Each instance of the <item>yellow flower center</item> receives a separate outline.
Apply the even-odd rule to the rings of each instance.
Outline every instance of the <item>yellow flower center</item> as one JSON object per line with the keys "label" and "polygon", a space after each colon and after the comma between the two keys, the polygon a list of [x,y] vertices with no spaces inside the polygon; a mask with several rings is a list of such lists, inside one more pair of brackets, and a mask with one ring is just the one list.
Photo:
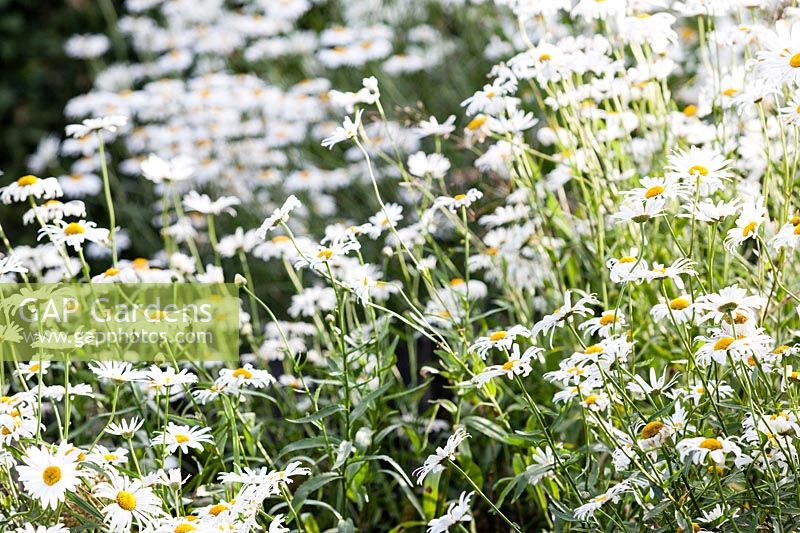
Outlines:
{"label": "yellow flower center", "polygon": [[498,249],[495,247],[488,247],[485,253],[490,256],[494,256],[498,253]]}
{"label": "yellow flower center", "polygon": [[665,427],[664,423],[658,420],[654,420],[644,426],[641,432],[641,439],[649,439],[655,436]]}
{"label": "yellow flower center", "polygon": [[669,305],[672,310],[682,310],[687,308],[690,304],[689,300],[685,298],[679,297],[672,300]]}
{"label": "yellow flower center", "polygon": [[38,372],[40,369],[41,368],[39,364],[33,364],[29,366],[28,370],[31,372]]}
{"label": "yellow flower center", "polygon": [[749,222],[743,229],[742,233],[744,237],[746,237],[753,233],[756,229],[758,225],[756,222]]}
{"label": "yellow flower center", "polygon": [[239,368],[234,371],[232,375],[237,378],[251,379],[253,376],[252,372],[244,368]]}
{"label": "yellow flower center", "polygon": [[65,227],[63,231],[65,235],[77,235],[85,233],[85,228],[80,224],[75,222],[71,222]]}
{"label": "yellow flower center", "polygon": [[635,263],[636,261],[636,257],[630,256],[624,256],[619,259],[619,263]]}
{"label": "yellow flower center", "polygon": [[451,287],[454,287],[459,286],[465,283],[464,279],[460,278],[453,278],[449,283]]}
{"label": "yellow flower center", "polygon": [[793,233],[795,235],[800,235],[800,225],[795,225],[795,227]]}
{"label": "yellow flower center", "polygon": [[693,104],[689,104],[691,105],[687,105],[683,110],[683,114],[687,117],[690,117],[696,115],[698,111],[698,107]]}
{"label": "yellow flower center", "polygon": [[595,405],[598,399],[598,396],[593,394],[589,394],[591,395],[586,396],[583,402],[587,405]]}
{"label": "yellow flower center", "polygon": [[508,371],[512,370],[515,364],[515,360],[510,360],[508,361],[501,366],[504,371]]}
{"label": "yellow flower center", "polygon": [[733,88],[729,88],[722,91],[722,95],[729,97],[734,96],[738,91],[737,89]]}
{"label": "yellow flower center", "polygon": [[796,54],[790,57],[789,64],[792,68],[800,68],[800,53]]}
{"label": "yellow flower center", "polygon": [[467,195],[463,194],[459,194],[455,196],[452,198],[456,201],[460,201],[465,199]]}
{"label": "yellow flower center", "polygon": [[60,205],[64,205],[59,200],[51,199],[53,200],[49,200],[44,203],[44,206],[50,207],[54,207]]}
{"label": "yellow flower center", "polygon": [[228,510],[229,509],[227,505],[221,503],[213,506],[209,509],[209,514],[214,515],[212,516],[217,516],[221,513]]}
{"label": "yellow flower center", "polygon": [[193,531],[197,530],[196,529],[192,524],[184,523],[185,524],[180,524],[174,528],[174,533],[187,533]]}
{"label": "yellow flower center", "polygon": [[595,344],[588,347],[584,350],[584,354],[589,355],[601,353],[603,352],[603,347],[599,344]]}
{"label": "yellow flower center", "polygon": [[707,168],[701,165],[695,165],[689,168],[689,174],[694,175],[698,175],[707,176],[709,172]]}
{"label": "yellow flower center", "polygon": [[135,496],[131,493],[126,491],[121,491],[117,494],[116,501],[119,506],[126,511],[133,511],[136,507],[136,500]]}
{"label": "yellow flower center", "polygon": [[505,339],[507,335],[507,331],[501,330],[496,332],[495,332],[490,335],[489,340],[492,342],[496,342]]}
{"label": "yellow flower center", "polygon": [[175,439],[177,443],[181,444],[185,443],[189,441],[189,439],[186,435],[182,434],[175,434]]}
{"label": "yellow flower center", "polygon": [[104,272],[103,276],[106,277],[110,277],[118,275],[120,272],[120,270],[116,268],[112,267],[110,267]]}
{"label": "yellow flower center", "polygon": [[103,454],[103,459],[110,462],[118,459],[118,456],[114,454],[105,454],[104,456]]}
{"label": "yellow flower center", "polygon": [[318,256],[319,259],[328,260],[330,260],[333,255],[333,251],[330,249],[326,248],[319,251]]}
{"label": "yellow flower center", "polygon": [[135,258],[132,262],[133,268],[137,270],[145,270],[149,268],[149,262],[147,259],[143,258]]}
{"label": "yellow flower center", "polygon": [[605,326],[612,324],[617,321],[617,319],[615,313],[608,313],[601,316],[600,321],[599,320],[600,325]]}
{"label": "yellow flower center", "polygon": [[42,476],[42,481],[48,486],[52,486],[59,482],[62,476],[61,468],[57,466],[49,466],[44,469]]}
{"label": "yellow flower center", "polygon": [[715,342],[714,346],[714,350],[726,350],[734,340],[732,337],[724,337]]}
{"label": "yellow flower center", "polygon": [[646,190],[645,194],[645,198],[650,199],[660,195],[664,192],[665,188],[659,185],[656,185]]}
{"label": "yellow flower center", "polygon": [[550,54],[544,53],[539,56],[539,61],[543,61],[542,62],[551,60],[552,58],[552,56]]}
{"label": "yellow flower center", "polygon": [[700,448],[706,449],[711,451],[718,450],[722,449],[723,447],[722,443],[718,439],[714,438],[705,438],[699,445]]}
{"label": "yellow flower center", "polygon": [[17,180],[17,185],[21,187],[30,186],[38,182],[39,178],[33,175],[25,175]]}
{"label": "yellow flower center", "polygon": [[486,115],[478,115],[470,121],[467,125],[467,129],[473,131],[478,129],[485,124],[488,119]]}
{"label": "yellow flower center", "polygon": [[277,244],[280,243],[284,243],[290,241],[290,237],[283,235],[277,235],[279,236],[275,236],[272,240],[272,242]]}

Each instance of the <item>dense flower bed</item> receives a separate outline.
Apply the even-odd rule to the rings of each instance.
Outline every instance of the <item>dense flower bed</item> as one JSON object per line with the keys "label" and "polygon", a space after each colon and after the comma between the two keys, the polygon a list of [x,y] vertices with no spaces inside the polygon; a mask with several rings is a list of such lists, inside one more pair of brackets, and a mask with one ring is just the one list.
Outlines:
{"label": "dense flower bed", "polygon": [[75,35],[64,46],[68,54],[95,65],[94,89],[68,101],[66,134],[46,137],[27,162],[31,174],[6,177],[0,200],[24,223],[28,233],[1,231],[0,273],[6,282],[161,283],[237,283],[241,292],[239,364],[223,366],[179,360],[161,364],[15,357],[19,331],[0,325],[4,371],[0,376],[0,520],[3,530],[55,533],[69,530],[180,532],[253,531],[625,531],[788,531],[800,527],[797,268],[800,221],[795,188],[800,138],[800,10],[776,1],[538,0],[261,0],[128,0],[111,35]]}

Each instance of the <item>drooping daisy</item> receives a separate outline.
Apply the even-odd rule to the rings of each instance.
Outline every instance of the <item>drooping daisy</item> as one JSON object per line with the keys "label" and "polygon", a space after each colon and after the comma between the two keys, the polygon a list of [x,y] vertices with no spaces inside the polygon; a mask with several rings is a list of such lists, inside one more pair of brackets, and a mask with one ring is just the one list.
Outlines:
{"label": "drooping daisy", "polygon": [[758,231],[761,225],[768,220],[768,214],[762,198],[750,198],[741,206],[741,210],[739,216],[735,221],[736,226],[728,230],[724,244],[726,249],[731,251],[749,239],[755,239],[758,235]]}
{"label": "drooping daisy", "polygon": [[28,448],[21,460],[22,464],[16,467],[20,480],[30,496],[40,502],[43,508],[50,508],[55,510],[59,503],[65,501],[67,492],[74,492],[80,483],[80,479],[85,473],[81,471],[77,454],[73,453],[75,449],[71,445],[63,444],[51,450],[46,445],[42,445],[38,448],[32,447]]}
{"label": "drooping daisy", "polygon": [[651,450],[660,447],[672,434],[672,428],[660,420],[653,420],[642,427],[638,444],[643,450]]}
{"label": "drooping daisy", "polygon": [[627,200],[620,204],[618,211],[611,215],[618,223],[629,222],[640,224],[657,217],[664,215],[665,198],[656,198],[652,200],[641,200],[633,198]]}
{"label": "drooping daisy", "polygon": [[416,469],[413,473],[417,478],[417,484],[421,485],[428,474],[442,471],[444,468],[441,463],[448,459],[454,461],[456,457],[456,453],[458,446],[470,436],[463,427],[459,427],[448,439],[444,447],[437,447],[436,451],[427,458],[422,466]]}
{"label": "drooping daisy", "polygon": [[736,284],[724,288],[715,293],[702,294],[696,301],[696,307],[699,314],[699,322],[712,321],[719,324],[725,317],[741,315],[750,318],[758,317],[760,311],[767,303],[766,298],[756,295],[748,295],[748,291]]}
{"label": "drooping daisy", "polygon": [[330,149],[337,144],[346,140],[356,138],[358,135],[359,128],[361,127],[361,117],[364,109],[359,109],[356,113],[355,120],[351,119],[349,116],[345,117],[342,126],[337,128],[329,137],[322,140],[322,146]]}
{"label": "drooping daisy", "polygon": [[110,434],[121,436],[124,438],[129,439],[143,426],[144,420],[135,417],[129,420],[122,419],[119,423],[109,423],[109,424],[105,431]]}
{"label": "drooping daisy", "polygon": [[446,196],[441,196],[436,199],[431,209],[445,208],[453,212],[468,207],[481,198],[484,194],[476,189],[469,189],[466,193],[456,195],[452,197]]}
{"label": "drooping daisy", "polygon": [[631,282],[637,283],[645,279],[647,272],[647,262],[637,257],[638,251],[634,249],[628,255],[624,255],[618,258],[609,259],[606,263],[606,267],[610,270],[610,278],[614,283]]}
{"label": "drooping daisy", "polygon": [[111,531],[121,533],[130,531],[134,523],[141,529],[148,529],[155,519],[163,516],[162,503],[160,498],[156,496],[152,489],[144,486],[141,480],[129,478],[112,470],[108,473],[109,481],[101,483],[92,491],[97,498],[112,501],[101,509],[105,522]]}
{"label": "drooping daisy", "polygon": [[788,247],[788,248],[795,249],[800,242],[800,216],[793,216],[787,223],[783,225],[779,231],[769,242],[770,246],[777,250]]}
{"label": "drooping daisy", "polygon": [[207,427],[194,427],[186,425],[179,425],[172,422],[169,422],[165,431],[156,432],[153,436],[150,441],[151,446],[166,446],[167,453],[171,454],[180,449],[182,453],[186,454],[191,449],[202,450],[205,443],[213,443],[213,437],[210,435],[211,429]]}
{"label": "drooping daisy", "polygon": [[572,305],[572,296],[574,291],[568,289],[564,294],[564,304],[538,321],[531,329],[531,336],[535,337],[541,334],[546,335],[550,332],[554,332],[555,328],[563,326],[566,320],[574,316],[586,316],[591,315],[595,312],[587,306],[601,304],[594,294],[583,295]]}
{"label": "drooping daisy", "polygon": [[82,201],[76,200],[66,202],[62,202],[58,200],[52,199],[39,206],[34,207],[30,209],[23,214],[23,223],[27,225],[36,221],[40,221],[46,223],[56,220],[60,220],[65,217],[86,217],[86,211],[85,205]]}
{"label": "drooping daisy", "polygon": [[36,199],[54,199],[62,196],[63,192],[56,178],[51,177],[42,179],[32,175],[25,175],[5,187],[0,188],[0,199],[5,204],[9,204],[13,202],[27,202],[29,197]]}
{"label": "drooping daisy", "polygon": [[670,300],[666,303],[660,303],[653,306],[650,311],[650,314],[656,322],[660,322],[666,318],[674,320],[678,324],[687,323],[693,319],[695,311],[691,298],[687,293],[682,294]]}
{"label": "drooping daisy", "polygon": [[266,218],[256,232],[257,236],[262,239],[266,239],[267,233],[277,226],[281,222],[288,222],[289,214],[297,208],[302,206],[302,204],[294,195],[290,195],[284,202],[280,208],[276,208],[270,216]]}
{"label": "drooping daisy", "polygon": [[617,502],[623,494],[633,490],[633,482],[626,480],[611,487],[605,492],[593,498],[583,505],[577,508],[573,512],[574,516],[579,520],[587,520],[591,518],[598,509],[608,502]]}
{"label": "drooping daisy", "polygon": [[464,522],[465,523],[472,521],[469,508],[471,499],[475,493],[473,490],[471,493],[462,492],[458,501],[450,504],[445,514],[428,522],[428,526],[427,533],[444,533],[457,524]]}
{"label": "drooping daisy", "polygon": [[128,117],[120,115],[112,115],[104,117],[84,119],[81,124],[70,124],[65,127],[66,136],[78,139],[86,136],[95,131],[106,131],[112,133],[116,133],[118,129],[124,127],[128,122]]}

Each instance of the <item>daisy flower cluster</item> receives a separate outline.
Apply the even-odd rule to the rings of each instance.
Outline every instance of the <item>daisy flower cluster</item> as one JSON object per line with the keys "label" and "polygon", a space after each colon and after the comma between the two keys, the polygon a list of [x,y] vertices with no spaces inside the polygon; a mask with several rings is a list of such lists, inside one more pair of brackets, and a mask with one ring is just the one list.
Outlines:
{"label": "daisy flower cluster", "polygon": [[[22,358],[18,346],[28,341],[17,326],[0,322],[0,522],[4,531],[209,532],[284,531],[791,531],[800,527],[800,363],[797,249],[800,242],[800,198],[795,194],[800,138],[800,10],[780,0],[648,1],[616,0],[264,0],[125,0],[107,35],[75,35],[64,44],[68,56],[96,66],[92,89],[68,100],[66,131],[43,139],[23,176],[1,176],[0,199],[8,211],[0,227],[0,278],[25,287],[36,283],[234,284],[240,289],[237,363],[223,364],[168,358],[148,363],[48,356]],[[0,299],[1,315],[16,301]]]}

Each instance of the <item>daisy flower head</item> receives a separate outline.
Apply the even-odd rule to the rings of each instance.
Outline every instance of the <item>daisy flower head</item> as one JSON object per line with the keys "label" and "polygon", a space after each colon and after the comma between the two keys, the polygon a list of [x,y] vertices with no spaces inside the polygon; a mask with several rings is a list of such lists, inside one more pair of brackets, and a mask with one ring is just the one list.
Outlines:
{"label": "daisy flower head", "polygon": [[780,250],[784,248],[788,248],[795,249],[800,241],[800,216],[796,215],[784,224],[778,232],[769,242],[770,246],[776,250]]}
{"label": "daisy flower head", "polygon": [[580,324],[577,329],[585,331],[585,336],[590,336],[596,334],[604,338],[610,336],[616,329],[625,327],[625,315],[619,310],[609,310],[604,312],[598,317],[592,318]]}
{"label": "daisy flower head", "polygon": [[26,175],[21,177],[5,187],[0,188],[0,199],[5,204],[9,204],[13,202],[27,202],[29,198],[49,200],[63,196],[63,192],[57,179],[52,177],[42,179],[33,175]]}
{"label": "daisy flower head", "polygon": [[502,376],[512,379],[516,376],[527,377],[532,370],[531,362],[535,358],[541,360],[543,349],[536,347],[529,348],[520,356],[520,350],[518,345],[514,344],[512,353],[507,361],[501,365],[492,365],[485,368],[478,374],[474,376],[468,381],[460,384],[464,386],[471,385],[481,387],[494,378]]}
{"label": "daisy flower head", "polygon": [[616,223],[631,222],[641,224],[647,221],[665,214],[664,209],[666,200],[663,198],[658,198],[651,200],[642,200],[634,198],[629,198],[620,204],[618,211],[610,216],[618,222]]}
{"label": "daisy flower head", "polygon": [[605,492],[593,498],[583,505],[577,508],[573,511],[573,515],[579,520],[586,520],[591,519],[595,512],[602,507],[605,503],[610,502],[614,503],[619,500],[623,493],[633,491],[633,482],[630,480],[626,480],[611,487]]}
{"label": "daisy flower head", "polygon": [[707,196],[720,188],[724,180],[730,178],[732,174],[728,168],[731,162],[714,150],[692,146],[688,151],[679,149],[672,152],[667,159],[668,176],[672,176],[682,179],[691,192],[699,183],[701,196]]}
{"label": "daisy flower head", "polygon": [[605,263],[610,272],[610,278],[614,283],[632,282],[639,283],[647,277],[647,261],[637,257],[638,250],[632,249],[628,255],[624,255],[618,258],[611,258]]}
{"label": "daisy flower head", "polygon": [[788,124],[796,124],[800,123],[800,95],[794,95],[787,105],[778,109],[781,114],[781,118]]}
{"label": "daisy flower head", "polygon": [[702,295],[696,300],[696,307],[699,314],[699,322],[712,321],[717,324],[727,317],[742,315],[748,318],[757,318],[761,309],[766,305],[767,301],[763,296],[748,294],[747,290],[736,285],[723,288],[716,292]]}
{"label": "daisy flower head", "polygon": [[768,214],[763,202],[763,198],[759,197],[757,198],[750,198],[741,205],[741,210],[738,217],[735,222],[735,226],[728,231],[725,239],[724,246],[728,251],[732,251],[749,239],[756,239],[758,236],[758,231],[762,224],[768,221]]}
{"label": "daisy flower head", "polygon": [[185,181],[189,179],[196,170],[196,162],[193,158],[181,155],[168,160],[162,158],[152,153],[140,165],[142,176],[156,184]]}
{"label": "daisy flower head", "polygon": [[445,139],[449,138],[449,135],[456,129],[455,126],[456,115],[450,115],[444,122],[439,123],[437,118],[432,115],[429,119],[420,121],[415,131],[420,138],[423,138],[429,136],[439,136]]}
{"label": "daisy flower head", "polygon": [[530,337],[530,331],[522,325],[516,325],[506,330],[498,330],[487,336],[479,337],[470,347],[470,351],[474,352],[485,360],[489,351],[493,349],[510,350],[517,337]]}
{"label": "daisy flower head", "polygon": [[271,215],[265,219],[256,232],[256,236],[262,239],[266,239],[267,233],[276,227],[280,223],[285,223],[287,222],[292,211],[303,205],[294,195],[290,195],[284,202],[281,207],[275,209]]}
{"label": "daisy flower head", "polygon": [[626,196],[643,202],[659,200],[684,199],[690,196],[690,191],[679,175],[672,174],[662,177],[650,177],[646,176],[640,179],[640,187],[625,192]]}
{"label": "daisy flower head", "polygon": [[448,439],[444,447],[437,447],[436,451],[425,460],[423,465],[415,470],[412,474],[417,476],[417,484],[421,486],[427,474],[441,472],[444,468],[441,463],[447,460],[455,461],[456,456],[456,452],[461,443],[471,436],[463,427],[459,427]]}
{"label": "daisy flower head", "polygon": [[554,332],[555,328],[563,326],[566,320],[574,316],[586,316],[593,315],[594,311],[588,306],[601,304],[594,294],[584,294],[577,299],[574,304],[572,302],[574,290],[567,290],[564,294],[564,303],[550,314],[546,315],[541,319],[535,323],[531,330],[531,336],[534,337]]}
{"label": "daisy flower head", "polygon": [[31,379],[35,377],[46,375],[51,364],[49,360],[42,360],[40,361],[32,361],[28,363],[20,363],[18,366],[18,370],[15,371],[15,375],[23,377],[26,379]]}
{"label": "daisy flower head", "polygon": [[41,205],[33,207],[26,211],[23,215],[23,223],[27,225],[33,223],[34,221],[51,222],[55,220],[60,220],[66,217],[86,217],[86,211],[85,205],[82,201],[76,200],[67,202],[51,199]]}
{"label": "daisy flower head", "polygon": [[47,224],[39,230],[39,241],[48,236],[52,242],[58,246],[63,245],[72,246],[75,251],[81,250],[85,242],[89,242],[101,245],[107,245],[109,237],[109,230],[104,228],[98,228],[95,222],[83,220],[76,222],[68,222],[63,220],[59,220],[54,224]]}
{"label": "daisy flower head", "polygon": [[263,388],[276,382],[275,378],[270,374],[268,370],[255,369],[251,363],[248,363],[234,370],[228,369],[224,369],[220,370],[219,376],[214,384],[221,389],[227,389],[237,390],[243,387]]}
{"label": "daisy flower head", "polygon": [[111,115],[105,117],[91,118],[83,120],[80,124],[70,124],[65,127],[66,136],[78,139],[85,137],[91,133],[97,131],[104,131],[112,133],[116,133],[118,129],[124,127],[128,122],[128,117],[120,115]]}
{"label": "daisy flower head", "polygon": [[194,427],[186,425],[180,425],[170,422],[167,426],[166,431],[160,431],[155,433],[151,439],[150,446],[166,446],[167,453],[171,454],[180,449],[182,453],[186,454],[191,449],[203,450],[204,444],[213,443],[213,437],[210,435],[211,429],[207,427]]}
{"label": "daisy flower head", "polygon": [[660,303],[653,306],[650,311],[650,314],[656,322],[660,322],[665,319],[669,319],[673,320],[678,324],[682,324],[687,323],[693,320],[695,314],[695,310],[690,295],[683,293],[665,303]]}
{"label": "daisy flower head", "polygon": [[359,109],[356,113],[355,120],[351,119],[349,116],[345,117],[342,126],[337,128],[329,137],[322,140],[322,146],[331,149],[337,144],[347,140],[357,138],[359,130],[362,124],[361,119],[363,113],[363,109]]}
{"label": "daisy flower head", "polygon": [[28,494],[40,502],[43,508],[50,508],[55,510],[58,504],[64,501],[68,492],[75,492],[85,472],[81,472],[77,454],[73,453],[74,449],[65,443],[52,449],[45,445],[38,447],[31,447],[26,450],[21,460],[21,464],[16,467],[19,478]]}
{"label": "daisy flower head", "polygon": [[110,434],[120,436],[126,439],[131,439],[136,432],[144,425],[144,420],[135,417],[129,420],[122,419],[119,423],[109,423],[105,431]]}
{"label": "daisy flower head", "polygon": [[476,492],[471,492],[462,492],[458,501],[450,504],[445,514],[428,522],[428,526],[427,533],[444,533],[450,530],[450,528],[462,522],[467,523],[473,520],[470,514],[470,501]]}
{"label": "daisy flower head", "polygon": [[756,52],[756,75],[770,85],[775,86],[800,82],[800,23],[795,22],[790,26],[785,20],[779,20],[775,25],[774,29],[764,31],[760,38],[765,48]]}
{"label": "daisy flower head", "polygon": [[458,194],[452,197],[446,196],[441,196],[436,199],[431,209],[437,209],[444,208],[454,212],[462,208],[466,208],[473,204],[476,201],[483,197],[483,193],[473,188],[462,194]]}
{"label": "daisy flower head", "polygon": [[685,275],[694,276],[698,273],[693,269],[694,262],[687,258],[679,258],[672,263],[669,268],[657,263],[653,264],[651,269],[644,276],[647,281],[670,279],[680,291],[684,289],[684,283],[680,276]]}
{"label": "daisy flower head", "polygon": [[134,523],[141,529],[148,529],[157,518],[164,516],[161,499],[156,495],[150,487],[146,487],[140,479],[132,479],[111,469],[108,475],[110,481],[101,483],[93,490],[94,495],[101,500],[111,500],[101,510],[106,524],[112,532],[129,532]]}
{"label": "daisy flower head", "polygon": [[725,464],[726,455],[733,453],[736,457],[741,454],[741,449],[732,439],[720,437],[702,437],[697,437],[684,439],[678,442],[676,446],[682,460],[688,457],[692,460],[694,464],[700,464],[709,459],[718,465]]}
{"label": "daisy flower head", "polygon": [[655,449],[659,447],[668,440],[672,433],[672,428],[660,420],[656,419],[645,424],[640,431],[640,438],[638,442],[639,447],[647,451]]}

